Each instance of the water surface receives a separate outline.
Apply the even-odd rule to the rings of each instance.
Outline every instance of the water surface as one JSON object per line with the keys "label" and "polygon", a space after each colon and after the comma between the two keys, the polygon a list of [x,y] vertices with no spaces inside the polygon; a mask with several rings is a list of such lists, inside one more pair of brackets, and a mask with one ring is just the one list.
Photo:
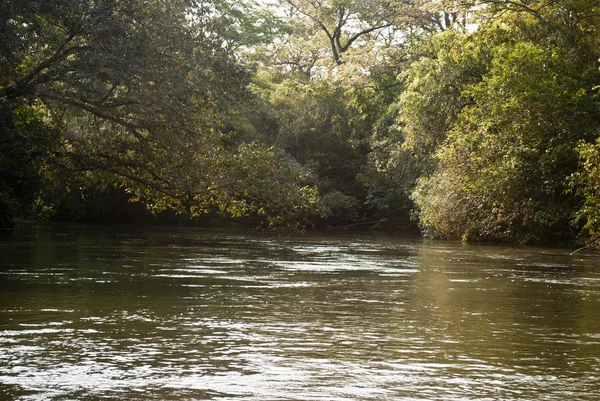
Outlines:
{"label": "water surface", "polygon": [[560,400],[600,400],[600,257],[557,249],[472,246],[368,235],[274,237],[251,233],[242,234],[188,229],[155,229],[56,225],[23,227],[0,238],[0,400]]}

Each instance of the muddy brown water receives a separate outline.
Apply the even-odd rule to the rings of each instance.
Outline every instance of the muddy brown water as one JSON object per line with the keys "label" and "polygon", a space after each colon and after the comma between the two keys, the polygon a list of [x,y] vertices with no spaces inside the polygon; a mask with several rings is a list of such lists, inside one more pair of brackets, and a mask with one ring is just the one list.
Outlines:
{"label": "muddy brown water", "polygon": [[133,228],[62,225],[27,225],[0,237],[0,400],[536,400],[600,400],[600,256],[560,249],[469,245],[367,234],[279,236],[193,229]]}

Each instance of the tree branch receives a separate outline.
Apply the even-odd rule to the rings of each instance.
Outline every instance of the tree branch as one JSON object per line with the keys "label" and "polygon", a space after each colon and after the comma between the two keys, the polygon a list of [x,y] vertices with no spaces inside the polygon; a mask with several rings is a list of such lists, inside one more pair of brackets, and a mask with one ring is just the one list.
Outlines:
{"label": "tree branch", "polygon": [[66,46],[75,38],[75,34],[70,34],[58,47],[51,57],[43,61],[28,74],[24,77],[16,81],[15,83],[8,87],[0,89],[0,99],[7,98],[16,98],[24,95],[31,91],[31,87],[37,84],[48,82],[52,80],[58,80],[58,77],[50,78],[50,74],[45,74],[40,78],[35,81],[33,80],[37,77],[45,70],[51,67],[61,60],[73,53],[88,48],[87,46],[76,45],[68,47]]}
{"label": "tree branch", "polygon": [[341,52],[343,52],[347,51],[350,46],[360,37],[375,31],[381,29],[389,27],[393,25],[392,23],[388,23],[386,24],[374,26],[370,28],[365,29],[355,34],[351,37],[347,41],[346,45],[341,48]]}

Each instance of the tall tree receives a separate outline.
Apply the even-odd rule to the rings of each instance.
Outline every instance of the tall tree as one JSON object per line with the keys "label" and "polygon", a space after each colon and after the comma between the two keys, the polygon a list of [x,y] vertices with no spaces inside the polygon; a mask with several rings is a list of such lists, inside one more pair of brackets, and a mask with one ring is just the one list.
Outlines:
{"label": "tall tree", "polygon": [[280,0],[291,8],[292,16],[295,12],[310,20],[319,31],[326,36],[333,60],[338,66],[344,62],[343,56],[356,42],[393,26],[394,16],[394,10],[390,1],[383,0]]}

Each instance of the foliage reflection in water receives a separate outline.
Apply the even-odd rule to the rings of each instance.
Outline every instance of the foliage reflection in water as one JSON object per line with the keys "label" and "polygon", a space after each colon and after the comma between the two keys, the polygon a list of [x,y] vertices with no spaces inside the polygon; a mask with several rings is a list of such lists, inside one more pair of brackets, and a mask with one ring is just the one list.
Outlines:
{"label": "foliage reflection in water", "polygon": [[76,226],[30,226],[4,235],[0,242],[0,400],[128,399],[133,400],[430,400],[498,400],[596,400],[600,398],[600,269],[596,256],[582,253],[571,256],[567,250],[471,246],[375,236],[321,236],[275,237],[180,229],[131,229]]}

